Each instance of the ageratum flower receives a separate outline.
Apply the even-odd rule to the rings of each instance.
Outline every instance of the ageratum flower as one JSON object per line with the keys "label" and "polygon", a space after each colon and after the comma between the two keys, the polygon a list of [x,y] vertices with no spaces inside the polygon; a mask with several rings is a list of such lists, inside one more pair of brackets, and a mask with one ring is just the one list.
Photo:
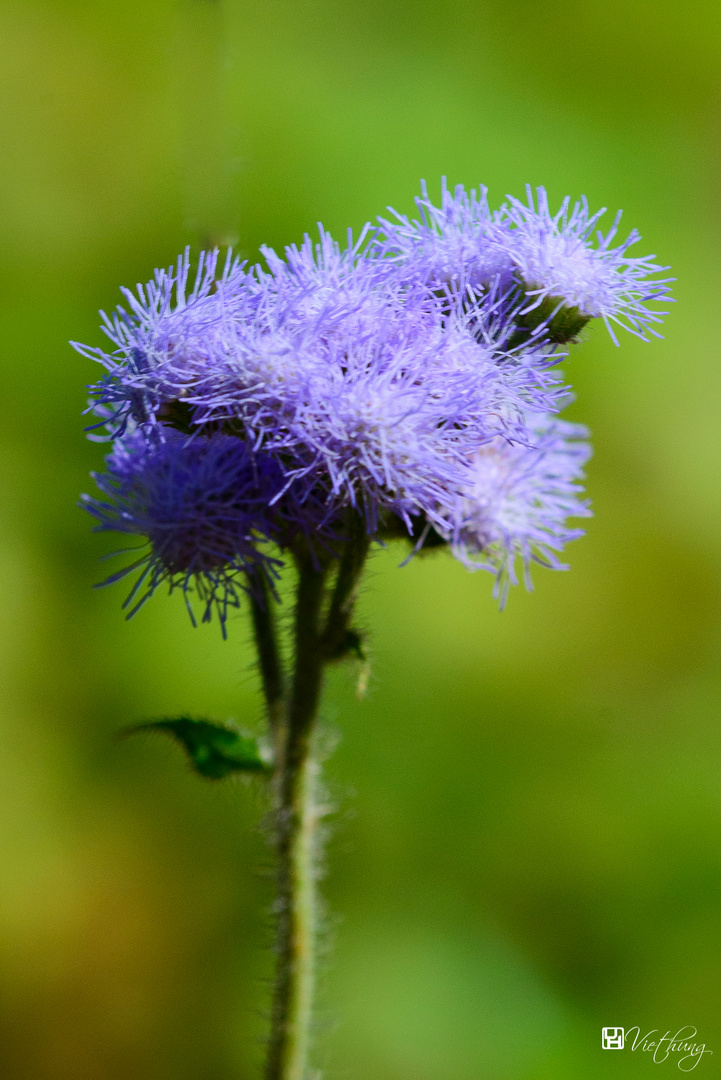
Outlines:
{"label": "ageratum flower", "polygon": [[125,603],[130,618],[162,583],[183,592],[191,618],[195,622],[189,596],[194,591],[203,605],[202,621],[209,621],[215,609],[224,631],[228,610],[239,605],[239,595],[261,573],[271,582],[280,563],[263,549],[270,539],[286,538],[300,528],[300,513],[288,513],[288,500],[277,502],[284,483],[276,465],[267,457],[252,455],[241,440],[220,434],[211,439],[200,436],[188,437],[172,430],[150,436],[137,430],[118,438],[106,460],[107,473],[93,475],[104,499],[83,495],[82,504],[98,521],[97,530],[119,532],[148,539],[138,558],[109,578],[104,584],[114,582],[137,570],[141,571]]}
{"label": "ageratum flower", "polygon": [[[372,533],[384,511],[393,511],[408,523],[420,513],[435,521],[445,490],[464,485],[468,464],[477,448],[500,433],[519,442],[529,441],[523,420],[526,410],[556,410],[564,393],[554,368],[560,355],[541,341],[512,345],[518,301],[494,287],[449,313],[447,300],[399,274],[391,261],[374,257],[352,243],[343,251],[322,231],[320,244],[287,249],[285,261],[266,248],[268,271],[247,272],[231,263],[215,292],[208,284],[208,271],[194,291],[193,306],[182,301],[187,262],[180,263],[177,278],[160,276],[162,287],[138,289],[134,324],[124,315],[113,322],[115,340],[121,343],[126,359],[100,356],[113,372],[94,389],[99,401],[123,416],[141,397],[147,407],[145,425],[169,424],[181,430],[232,433],[274,459],[289,484],[302,479],[309,491],[325,493],[325,514],[332,520],[344,505],[361,509]],[[141,337],[147,355],[152,338],[154,363],[139,372],[131,354]],[[174,307],[169,300],[173,288],[182,300]],[[192,322],[195,309],[200,316],[197,330]]]}
{"label": "ageratum flower", "polygon": [[246,577],[276,572],[266,544],[286,550],[299,534],[337,554],[349,506],[363,514],[369,535],[383,540],[403,529],[415,545],[445,542],[464,564],[493,571],[501,596],[534,561],[560,569],[558,554],[578,532],[566,520],[589,513],[578,485],[589,450],[582,430],[555,419],[570,397],[558,371],[560,348],[594,315],[643,335],[661,315],[645,305],[667,295],[667,280],[650,280],[660,268],[626,253],[637,235],[612,248],[617,225],[594,246],[590,237],[600,215],[589,215],[585,201],[552,217],[543,190],[526,205],[514,200],[492,213],[485,192],[448,191],[444,182],[440,209],[432,205],[424,186],[418,222],[397,216],[342,248],[321,228],[320,241],[287,248],[283,257],[264,247],[265,267],[248,268],[229,257],[216,277],[217,253],[202,254],[193,288],[188,288],[189,255],[126,298],[126,306],[104,322],[115,351],[77,347],[106,366],[107,373],[93,389],[96,412],[117,444],[99,484],[107,499],[86,502],[103,527],[149,537],[149,549],[137,565],[143,570],[129,602],[134,608],[162,582],[199,593],[207,616],[236,605]]}
{"label": "ageratum flower", "polygon": [[[221,273],[217,278],[218,251],[201,252],[193,287],[189,289],[190,256],[187,248],[174,269],[156,270],[154,279],[146,285],[138,285],[136,293],[123,287],[127,308],[119,306],[110,318],[102,310],[103,330],[116,348],[111,352],[71,342],[81,354],[99,362],[107,369],[107,374],[91,389],[96,402],[105,407],[100,426],[106,426],[112,434],[122,434],[128,421],[134,425],[155,424],[159,410],[170,401],[182,401],[186,391],[185,380],[190,382],[198,371],[205,371],[222,345],[225,316],[224,291],[232,286],[236,317],[241,318],[244,303],[249,311],[259,301],[255,278],[229,252]],[[168,386],[169,371],[173,379]]]}
{"label": "ageratum flower", "polygon": [[602,317],[614,342],[618,344],[612,324],[619,325],[647,341],[646,331],[659,336],[652,324],[660,322],[665,313],[647,308],[649,301],[668,301],[670,280],[653,277],[668,268],[655,265],[652,256],[633,258],[626,252],[641,238],[635,229],[618,247],[610,246],[618,230],[620,212],[606,236],[598,232],[598,245],[594,247],[591,237],[605,209],[591,215],[585,197],[569,211],[570,201],[566,197],[556,215],[550,213],[545,188],[538,188],[537,207],[529,186],[527,205],[509,196],[511,202],[492,214],[488,207],[486,188],[468,194],[460,184],[452,196],[443,180],[440,208],[434,206],[422,184],[422,197],[416,200],[421,216],[416,222],[394,212],[395,220],[380,219],[382,232],[375,242],[379,253],[392,260],[409,275],[425,281],[434,289],[456,282],[461,300],[467,283],[476,289],[500,281],[507,289],[514,281],[525,301],[519,308],[517,323],[525,335],[543,332],[551,340],[560,343],[574,339],[591,318]]}
{"label": "ageratum flower", "polygon": [[648,301],[668,301],[670,280],[651,277],[668,269],[652,262],[655,256],[631,257],[626,252],[642,238],[635,228],[617,247],[610,246],[617,233],[621,215],[620,210],[607,234],[597,233],[598,244],[594,247],[591,237],[599,220],[606,212],[605,207],[591,216],[585,196],[569,212],[570,200],[567,196],[555,216],[551,214],[545,189],[537,187],[537,206],[528,185],[527,205],[512,197],[501,213],[502,223],[511,227],[508,231],[499,229],[531,303],[525,309],[529,326],[561,316],[558,322],[572,338],[592,317],[602,318],[614,343],[618,345],[612,322],[646,341],[646,332],[661,337],[652,325],[661,322],[665,312],[648,309]]}
{"label": "ageratum flower", "polygon": [[449,313],[447,302],[390,271],[388,262],[344,256],[325,239],[316,252],[310,244],[289,251],[287,264],[270,253],[271,276],[264,281],[267,291],[254,319],[238,322],[235,340],[210,380],[185,397],[201,423],[237,424],[251,444],[281,461],[287,476],[314,476],[336,506],[357,506],[365,515],[371,533],[386,510],[408,522],[420,513],[435,521],[444,491],[464,484],[469,462],[478,447],[499,434],[522,442],[528,439],[523,417],[528,409],[557,409],[563,391],[553,368],[559,357],[547,344],[511,348],[515,309],[497,289],[478,297],[462,310]]}
{"label": "ageratum flower", "polygon": [[496,576],[495,592],[504,604],[509,585],[518,582],[516,566],[520,559],[526,586],[531,589],[530,567],[533,562],[555,569],[566,569],[557,556],[567,542],[583,535],[583,530],[567,526],[567,518],[590,516],[587,502],[580,498],[583,467],[591,453],[586,428],[548,415],[527,417],[528,426],[534,437],[533,445],[518,445],[499,437],[479,449],[472,462],[472,479],[467,489],[455,497],[453,509],[454,529],[448,535],[454,554],[470,569],[486,569]]}
{"label": "ageratum flower", "polygon": [[[287,265],[266,248],[273,274],[263,273],[258,266],[249,271],[228,255],[223,272],[216,278],[218,251],[201,252],[194,286],[188,293],[189,251],[179,258],[176,269],[156,270],[154,280],[132,292],[123,288],[128,308],[119,306],[111,318],[101,311],[104,331],[116,347],[112,353],[73,342],[75,349],[106,367],[108,374],[91,388],[97,412],[111,436],[123,433],[125,423],[148,425],[166,421],[190,433],[205,421],[203,407],[236,350],[247,346],[264,352],[284,316],[309,330],[322,311],[325,333],[332,333],[333,319],[348,318],[356,309],[367,307],[373,295],[374,278],[383,274],[378,265],[362,259],[357,244],[343,252],[323,233],[317,262],[306,257],[309,239],[294,261],[291,248]],[[315,279],[302,274],[303,269],[317,269]],[[280,311],[278,296],[286,298]]]}
{"label": "ageratum flower", "polygon": [[485,185],[467,193],[462,185],[458,185],[452,195],[443,177],[441,192],[441,207],[436,207],[430,200],[425,182],[421,183],[422,195],[415,200],[420,216],[420,220],[412,220],[389,207],[393,220],[379,217],[380,229],[371,242],[379,256],[390,260],[403,276],[417,279],[435,290],[450,288],[461,296],[467,287],[477,291],[495,284],[505,291],[514,284],[514,265],[498,234],[499,214],[490,212]]}

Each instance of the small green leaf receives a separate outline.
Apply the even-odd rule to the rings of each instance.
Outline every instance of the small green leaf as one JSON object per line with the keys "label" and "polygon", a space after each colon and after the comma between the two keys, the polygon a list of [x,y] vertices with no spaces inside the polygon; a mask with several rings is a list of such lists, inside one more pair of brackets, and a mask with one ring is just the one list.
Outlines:
{"label": "small green leaf", "polygon": [[167,733],[183,746],[194,770],[200,775],[209,779],[222,779],[236,772],[268,773],[270,769],[268,762],[261,756],[255,739],[242,735],[235,729],[203,720],[196,720],[186,717],[174,719],[165,719],[149,722],[127,729],[125,735],[146,731],[157,731]]}

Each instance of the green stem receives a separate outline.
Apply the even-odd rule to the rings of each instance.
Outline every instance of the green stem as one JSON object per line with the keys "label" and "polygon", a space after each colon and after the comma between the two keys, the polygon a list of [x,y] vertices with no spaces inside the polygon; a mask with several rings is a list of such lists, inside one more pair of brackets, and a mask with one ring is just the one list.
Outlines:
{"label": "green stem", "polygon": [[276,834],[278,869],[277,923],[277,968],[265,1080],[305,1080],[309,1050],[314,974],[316,890],[314,859],[315,833],[318,814],[314,796],[318,766],[311,756],[312,730],[320,698],[324,655],[320,647],[319,625],[326,573],[308,558],[298,558],[299,574],[295,626],[295,668],[292,692],[276,765]]}
{"label": "green stem", "polygon": [[263,690],[266,703],[270,733],[276,744],[284,712],[284,678],[283,665],[278,642],[274,605],[274,600],[265,575],[261,572],[256,575],[251,583],[250,595],[253,626]]}
{"label": "green stem", "polygon": [[347,652],[345,646],[359,583],[368,552],[370,542],[364,520],[356,511],[350,511],[347,523],[348,537],[339,566],[335,587],[321,641],[321,646],[327,660],[341,659]]}
{"label": "green stem", "polygon": [[324,665],[342,656],[359,580],[368,549],[368,540],[364,524],[357,514],[353,514],[324,625],[321,629],[328,565],[327,557],[320,564],[307,549],[296,553],[298,580],[295,619],[295,664],[290,700],[281,712],[276,740],[275,787],[275,814],[278,886],[277,903],[277,967],[272,1006],[271,1024],[265,1080],[307,1080],[313,1001],[317,898],[317,824],[321,813],[316,798],[320,767],[313,755],[313,735],[321,694]]}

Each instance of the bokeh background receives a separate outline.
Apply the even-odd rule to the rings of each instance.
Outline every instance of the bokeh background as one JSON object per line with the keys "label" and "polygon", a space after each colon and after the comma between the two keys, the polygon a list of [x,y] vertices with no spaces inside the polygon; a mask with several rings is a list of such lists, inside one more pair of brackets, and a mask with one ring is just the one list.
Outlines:
{"label": "bokeh background", "polygon": [[710,1050],[697,1075],[721,1076],[721,452],[719,338],[721,8],[704,0],[300,0],[3,0],[0,9],[0,345],[3,354],[0,438],[0,1077],[9,1080],[245,1080],[258,1077],[267,1008],[270,858],[260,829],[263,801],[253,784],[203,785],[163,740],[117,741],[114,733],[133,720],[185,712],[257,725],[261,708],[244,615],[233,620],[227,643],[215,626],[191,629],[179,597],[156,599],[130,624],[121,615],[122,586],[95,592],[103,543],[74,504],[103,451],[83,438],[84,386],[98,374],[66,341],[102,342],[96,311],[118,302],[118,286],[146,280],[186,245],[230,239],[253,260],[262,241],[281,248],[322,222],[340,238],[391,205],[410,212],[420,180],[489,184],[492,203],[542,182],[556,205],[566,193],[617,209],[679,278],[665,339],[646,346],[627,335],[617,350],[597,327],[564,367],[579,396],[568,415],[592,426],[596,451],[588,472],[595,517],[570,551],[571,573],[536,572],[533,596],[516,589],[502,615],[491,597],[491,580],[439,555],[399,568],[399,549],[375,554],[362,599],[362,621],[372,634],[373,674],[366,700],[356,701],[352,671],[330,681],[323,716],[338,744],[326,770],[335,813],[328,859],[326,948],[316,1058],[327,1080],[552,1080],[643,1077],[677,1068],[637,1053],[600,1050],[600,1027],[695,1028]]}

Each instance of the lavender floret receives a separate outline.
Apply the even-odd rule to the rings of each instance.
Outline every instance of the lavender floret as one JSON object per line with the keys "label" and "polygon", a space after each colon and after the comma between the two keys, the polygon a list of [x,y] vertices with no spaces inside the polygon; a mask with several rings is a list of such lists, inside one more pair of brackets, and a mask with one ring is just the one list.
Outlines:
{"label": "lavender floret", "polygon": [[446,537],[451,541],[453,553],[470,569],[486,569],[496,576],[495,592],[504,604],[509,585],[518,584],[516,564],[520,561],[526,586],[531,589],[530,566],[535,563],[554,569],[566,569],[557,556],[567,543],[583,534],[583,530],[567,526],[567,517],[590,517],[588,503],[580,497],[582,491],[583,467],[591,454],[587,428],[547,415],[527,417],[528,428],[533,433],[533,444],[524,446],[499,438],[479,449],[473,460],[469,486],[453,503],[454,528]]}
{"label": "lavender floret", "polygon": [[104,365],[108,372],[91,390],[95,402],[105,407],[100,424],[108,429],[111,435],[122,435],[129,421],[133,426],[154,423],[159,409],[168,401],[185,398],[186,382],[195,383],[199,371],[208,371],[223,346],[227,315],[226,292],[232,291],[236,318],[243,318],[245,305],[250,313],[259,299],[258,282],[229,251],[223,269],[217,277],[219,251],[201,252],[193,286],[189,289],[190,256],[187,248],[174,267],[156,271],[154,279],[145,285],[137,284],[135,293],[126,288],[122,289],[128,308],[119,305],[111,317],[101,311],[104,331],[116,348],[111,352],[71,342],[78,352]]}
{"label": "lavender floret", "polygon": [[501,213],[503,236],[530,301],[526,312],[546,311],[545,318],[553,318],[549,309],[573,309],[583,323],[594,317],[602,318],[614,343],[618,344],[612,323],[647,341],[647,333],[661,337],[652,324],[659,323],[667,312],[647,308],[648,301],[669,301],[671,278],[653,278],[669,268],[653,263],[655,256],[633,257],[626,252],[642,238],[635,228],[617,247],[610,246],[618,231],[621,215],[619,210],[609,233],[596,232],[598,244],[593,246],[592,235],[606,208],[590,214],[585,196],[570,209],[570,199],[566,197],[555,215],[551,214],[545,189],[537,187],[537,202],[527,186],[527,205],[512,197]]}
{"label": "lavender floret", "polygon": [[597,232],[597,247],[591,237],[605,209],[591,215],[585,197],[570,209],[570,199],[564,199],[558,212],[552,216],[544,187],[537,188],[537,202],[527,187],[528,205],[512,197],[496,212],[489,211],[485,187],[467,193],[460,184],[451,195],[443,180],[440,207],[433,206],[424,183],[421,197],[416,200],[421,219],[413,221],[392,211],[395,220],[380,219],[381,232],[374,242],[380,255],[391,259],[407,276],[425,281],[433,290],[451,283],[466,283],[477,289],[497,283],[508,289],[514,282],[526,302],[519,307],[518,327],[528,335],[544,329],[549,339],[561,343],[575,339],[591,318],[602,317],[614,342],[618,343],[612,324],[619,325],[647,341],[647,332],[660,337],[654,326],[667,313],[646,307],[650,301],[669,301],[671,278],[655,277],[669,268],[654,264],[654,256],[632,257],[627,252],[641,237],[635,229],[616,248],[611,246],[619,228],[620,211],[607,235]]}
{"label": "lavender floret", "polygon": [[402,275],[421,281],[433,289],[450,287],[461,294],[466,286],[480,290],[495,284],[506,290],[514,284],[514,265],[498,230],[499,214],[490,212],[485,185],[467,193],[462,185],[457,185],[453,194],[447,189],[445,176],[442,180],[440,208],[430,200],[425,182],[421,183],[421,196],[415,199],[420,218],[413,220],[389,207],[391,219],[379,217],[380,233],[374,240],[374,246],[380,256],[392,261]]}

